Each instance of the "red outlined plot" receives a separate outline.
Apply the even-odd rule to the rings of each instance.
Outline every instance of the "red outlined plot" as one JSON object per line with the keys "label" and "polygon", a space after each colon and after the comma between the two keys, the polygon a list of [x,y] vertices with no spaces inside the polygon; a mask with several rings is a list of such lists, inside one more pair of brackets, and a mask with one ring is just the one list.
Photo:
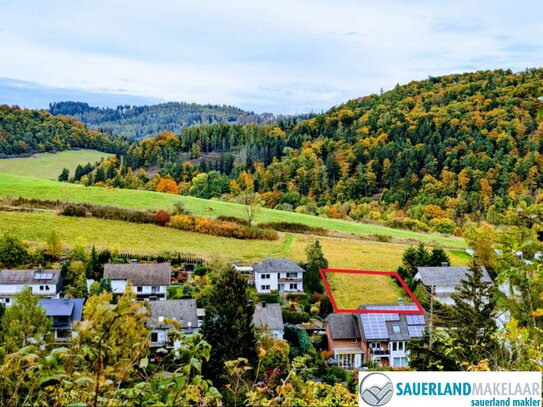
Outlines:
{"label": "red outlined plot", "polygon": [[[425,313],[419,302],[406,284],[397,272],[372,271],[368,270],[356,270],[334,269],[320,269],[320,274],[333,307],[335,313],[353,313],[366,314],[373,313],[382,314],[386,313],[418,315]],[[390,276],[397,279],[400,283],[402,287],[416,306],[417,310],[409,309],[400,309],[396,310],[386,309],[342,309],[338,307],[332,293],[331,288],[326,278],[325,273],[363,274],[368,275]],[[363,305],[373,305],[371,304],[360,304]]]}

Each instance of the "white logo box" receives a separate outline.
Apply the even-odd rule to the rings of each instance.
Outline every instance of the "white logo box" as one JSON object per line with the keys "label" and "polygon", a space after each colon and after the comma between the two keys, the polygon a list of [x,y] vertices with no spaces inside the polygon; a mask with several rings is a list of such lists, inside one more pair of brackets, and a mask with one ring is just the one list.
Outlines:
{"label": "white logo box", "polygon": [[542,372],[384,372],[369,372],[360,371],[359,376],[359,406],[364,407],[410,407],[481,407],[519,406],[542,407]]}

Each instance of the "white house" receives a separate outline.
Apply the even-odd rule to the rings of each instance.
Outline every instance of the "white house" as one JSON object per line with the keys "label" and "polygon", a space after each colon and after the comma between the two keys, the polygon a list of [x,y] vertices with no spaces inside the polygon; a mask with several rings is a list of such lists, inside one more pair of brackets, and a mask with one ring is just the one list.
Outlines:
{"label": "white house", "polygon": [[197,331],[199,327],[197,312],[197,305],[195,299],[179,299],[175,300],[153,301],[148,303],[150,310],[150,315],[147,324],[151,331],[150,335],[152,348],[163,347],[176,347],[176,344],[168,340],[168,330],[175,327],[185,333],[189,334]]}
{"label": "white house", "polygon": [[36,270],[0,270],[0,302],[9,307],[13,302],[14,296],[22,291],[25,286],[31,287],[33,295],[38,295],[47,298],[53,298],[58,295],[62,288],[62,282],[61,271],[58,269],[43,269],[39,268]]}
{"label": "white house", "polygon": [[66,341],[75,335],[74,324],[82,319],[82,312],[85,299],[73,298],[57,298],[53,299],[43,299],[38,302],[45,310],[48,317],[52,318],[53,322],[52,328],[54,332],[56,342],[64,342]]}
{"label": "white house", "polygon": [[273,259],[275,258],[268,258],[254,266],[254,283],[258,293],[268,293],[272,291],[287,292],[303,292],[303,274],[305,270],[295,263],[290,260],[283,258]]}
{"label": "white house", "polygon": [[256,304],[253,319],[253,324],[255,328],[265,328],[269,329],[273,337],[277,339],[283,339],[284,331],[284,326],[280,304],[274,303],[267,304],[265,301],[260,304]]}
{"label": "white house", "polygon": [[418,307],[412,304],[404,304],[401,302],[397,304],[368,305],[359,307],[359,309],[370,310],[390,310],[390,314],[378,313],[365,313],[359,315],[361,337],[362,341],[362,347],[365,351],[365,362],[372,361],[381,366],[388,366],[396,368],[401,367],[408,367],[409,361],[409,352],[407,349],[407,343],[410,339],[423,337],[426,324],[426,315],[420,314],[401,314],[393,312],[399,310],[403,311],[416,312]]}
{"label": "white house", "polygon": [[141,264],[137,263],[117,264],[108,263],[104,265],[104,278],[110,278],[113,294],[123,294],[129,281],[131,283],[138,299],[143,300],[165,300],[167,296],[167,288],[171,283],[171,263],[153,263]]}
{"label": "white house", "polygon": [[[461,286],[461,281],[466,279],[469,274],[469,267],[455,267],[444,266],[440,267],[417,267],[418,271],[414,278],[414,279],[422,282],[427,288],[431,292],[433,286],[434,298],[447,305],[454,305],[454,301],[451,296],[456,292],[459,286]],[[484,267],[480,267],[483,273],[482,281],[492,283],[492,280]]]}

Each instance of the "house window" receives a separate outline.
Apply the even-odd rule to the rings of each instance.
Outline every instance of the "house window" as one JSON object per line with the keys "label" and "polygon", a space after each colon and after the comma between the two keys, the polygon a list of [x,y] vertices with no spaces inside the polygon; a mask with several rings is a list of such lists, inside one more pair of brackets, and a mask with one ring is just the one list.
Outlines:
{"label": "house window", "polygon": [[39,288],[40,291],[44,291],[44,286],[42,285],[40,285]]}
{"label": "house window", "polygon": [[158,286],[152,286],[152,293],[159,293],[160,291],[160,287]]}
{"label": "house window", "polygon": [[293,283],[289,284],[290,291],[291,290],[297,290],[297,284],[291,284]]}
{"label": "house window", "polygon": [[392,342],[392,351],[396,352],[398,350],[397,348],[397,344],[399,343],[395,342]]}
{"label": "house window", "polygon": [[296,273],[290,272],[292,273],[287,273],[286,276],[286,278],[296,278],[298,277],[298,273]]}
{"label": "house window", "polygon": [[352,369],[354,365],[355,359],[355,355],[353,354],[339,354],[338,357],[339,366],[345,369]]}
{"label": "house window", "polygon": [[373,342],[369,343],[370,350],[371,349],[373,350],[380,349],[380,343],[376,342]]}
{"label": "house window", "polygon": [[270,285],[261,285],[261,290],[270,290]]}
{"label": "house window", "polygon": [[5,301],[6,304],[9,304],[10,302],[10,298],[6,298]]}
{"label": "house window", "polygon": [[397,351],[404,351],[404,348],[405,342],[392,342],[392,351],[396,352]]}
{"label": "house window", "polygon": [[143,287],[141,286],[139,286],[136,288],[138,293],[141,293],[143,290],[142,291]]}
{"label": "house window", "polygon": [[394,357],[393,360],[393,366],[396,367],[408,367],[408,361],[407,357]]}
{"label": "house window", "polygon": [[395,324],[391,327],[393,328],[393,332],[396,333],[400,333],[400,326]]}
{"label": "house window", "polygon": [[270,279],[271,277],[271,275],[269,274],[262,274],[261,277],[261,279]]}
{"label": "house window", "polygon": [[47,284],[45,287],[46,292],[47,290],[48,292],[50,288]]}
{"label": "house window", "polygon": [[155,343],[158,342],[158,333],[156,332],[151,332],[151,342]]}

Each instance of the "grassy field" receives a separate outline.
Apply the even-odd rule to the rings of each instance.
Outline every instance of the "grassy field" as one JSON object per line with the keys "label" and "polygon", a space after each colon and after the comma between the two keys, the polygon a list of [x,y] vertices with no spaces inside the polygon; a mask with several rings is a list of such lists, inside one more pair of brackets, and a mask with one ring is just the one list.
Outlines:
{"label": "grassy field", "polygon": [[0,172],[9,174],[56,180],[63,169],[68,168],[72,176],[78,164],[94,163],[102,158],[110,155],[110,154],[93,150],[72,150],[70,151],[63,151],[55,154],[47,153],[37,154],[31,157],[19,158],[0,159]]}
{"label": "grassy field", "polygon": [[[305,247],[316,238],[312,236],[293,234],[280,234],[280,239],[276,241],[240,240],[211,236],[155,226],[89,218],[76,218],[59,216],[49,211],[34,213],[8,212],[0,211],[0,234],[9,231],[28,241],[42,245],[53,230],[57,231],[65,245],[72,246],[78,237],[83,237],[89,246],[94,245],[98,248],[110,248],[117,247],[122,251],[134,253],[149,253],[180,252],[187,255],[202,257],[208,260],[214,259],[245,264],[252,264],[267,257],[286,257],[296,261],[305,261]],[[400,264],[402,255],[408,245],[375,242],[353,239],[319,237],[325,255],[331,268],[362,269],[394,271]],[[357,307],[362,303],[371,303],[396,300],[402,293],[392,281],[379,282],[373,277],[336,274],[329,278],[333,291],[342,307]],[[453,264],[457,265],[466,264],[466,259],[460,250],[447,250]]]}
{"label": "grassy field", "polygon": [[[215,217],[221,215],[242,216],[243,206],[238,204],[148,191],[120,189],[108,189],[97,187],[91,187],[8,174],[0,173],[0,197],[19,197],[34,198],[109,205],[138,209],[171,209],[175,202],[183,202],[187,210],[196,215]],[[454,237],[414,232],[389,228],[379,225],[358,223],[263,208],[258,213],[256,219],[257,223],[275,221],[297,222],[316,227],[322,227],[333,231],[365,235],[375,234],[386,235],[399,239],[413,239],[432,245],[439,245],[452,248],[466,248],[464,240]]]}

